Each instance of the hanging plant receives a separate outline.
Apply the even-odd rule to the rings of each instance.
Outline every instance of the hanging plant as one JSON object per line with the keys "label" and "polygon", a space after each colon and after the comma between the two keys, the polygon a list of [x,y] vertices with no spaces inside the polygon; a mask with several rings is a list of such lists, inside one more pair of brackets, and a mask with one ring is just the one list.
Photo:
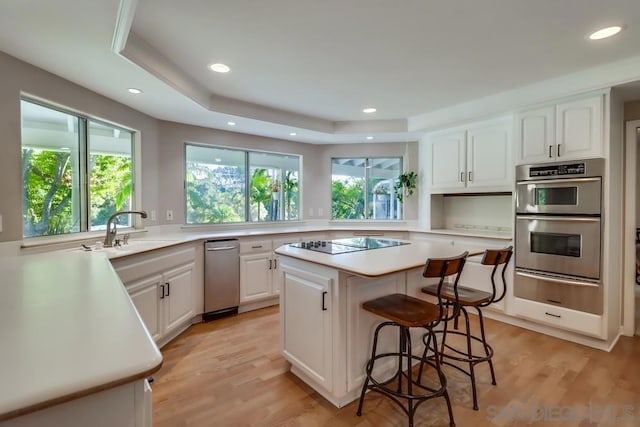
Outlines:
{"label": "hanging plant", "polygon": [[399,201],[403,203],[403,198],[405,194],[408,196],[412,195],[416,187],[417,174],[412,171],[400,174],[394,186],[396,192],[396,196]]}

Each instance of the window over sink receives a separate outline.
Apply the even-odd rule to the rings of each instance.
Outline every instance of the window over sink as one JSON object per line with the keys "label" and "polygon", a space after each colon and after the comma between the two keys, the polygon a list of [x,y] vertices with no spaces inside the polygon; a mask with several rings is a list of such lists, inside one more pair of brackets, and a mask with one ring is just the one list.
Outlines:
{"label": "window over sink", "polygon": [[[105,229],[109,216],[119,210],[132,209],[134,187],[133,183],[134,169],[133,159],[134,143],[134,132],[128,129],[26,98],[21,100],[22,136],[22,187],[23,237],[32,237],[65,234]],[[122,216],[119,224],[123,226],[132,226],[132,219],[128,216]]]}

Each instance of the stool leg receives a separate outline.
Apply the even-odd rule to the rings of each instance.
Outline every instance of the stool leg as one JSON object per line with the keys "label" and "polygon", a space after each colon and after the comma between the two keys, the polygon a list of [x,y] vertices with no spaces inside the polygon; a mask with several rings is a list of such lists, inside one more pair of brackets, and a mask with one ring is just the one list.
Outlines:
{"label": "stool leg", "polygon": [[[442,363],[445,351],[446,335],[447,335],[448,325],[449,321],[444,320],[442,340],[439,354],[434,354],[435,357],[439,357],[440,359],[440,363]],[[435,333],[434,335],[434,353],[437,353],[437,347],[435,344]],[[447,303],[446,307],[448,312],[450,303]],[[457,317],[456,315],[456,320],[453,322],[457,322]]]}
{"label": "stool leg", "polygon": [[[485,335],[484,325],[482,312],[480,307],[476,307],[478,314],[482,341],[485,351],[487,358],[490,354],[488,346]],[[490,369],[492,380],[492,385],[496,385],[495,373],[492,361],[492,358],[488,358],[488,362]]]}
{"label": "stool leg", "polygon": [[372,349],[372,354],[371,358],[367,363],[365,373],[365,379],[361,393],[358,408],[356,413],[357,417],[362,415],[362,411],[364,399],[368,385],[373,369],[374,361],[376,353],[377,347],[378,336],[379,332],[388,323],[382,323],[376,327],[374,334],[374,339]]}
{"label": "stool leg", "polygon": [[398,363],[398,367],[396,375],[398,377],[398,381],[397,392],[401,394],[402,388],[402,376],[403,368],[402,370],[403,364],[403,354],[406,348],[406,337],[404,333],[404,327],[400,326],[399,329],[399,344]]}
{"label": "stool leg", "polygon": [[468,354],[467,352],[468,358],[470,376],[472,384],[473,404],[473,409],[478,410],[476,385],[474,368],[474,364],[472,358],[471,334],[468,314],[465,308],[461,307],[460,309],[463,313],[465,321],[466,331],[466,335]]}
{"label": "stool leg", "polygon": [[[423,336],[423,342],[425,345],[418,373],[418,384],[421,384],[421,380],[423,373],[423,368],[426,360],[428,356],[428,351],[430,347],[431,340],[432,334],[428,332]],[[433,350],[434,354],[434,358],[438,357],[437,347],[436,349],[435,344]],[[425,335],[427,338],[426,342],[424,339]]]}
{"label": "stool leg", "polygon": [[[412,368],[412,349],[411,342],[410,329],[406,327],[401,327],[401,332],[405,337],[405,348],[407,359],[407,392],[408,397],[413,395]],[[416,408],[414,405],[413,399],[409,398],[408,403],[409,427],[413,427],[414,423],[414,416]]]}
{"label": "stool leg", "polygon": [[[450,420],[450,426],[455,427],[455,424],[453,414],[452,407],[448,392],[446,389],[446,379],[442,370],[440,359],[437,354],[434,357],[436,369],[436,372],[439,378],[441,386],[445,388],[443,395],[445,399]],[[437,349],[437,339],[435,333],[429,328],[429,333],[433,338],[434,345],[434,349]]]}

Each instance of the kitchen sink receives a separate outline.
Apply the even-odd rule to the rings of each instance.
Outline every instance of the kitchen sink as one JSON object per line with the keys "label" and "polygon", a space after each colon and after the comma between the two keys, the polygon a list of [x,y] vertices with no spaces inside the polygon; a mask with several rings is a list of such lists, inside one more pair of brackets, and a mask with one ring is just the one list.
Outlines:
{"label": "kitchen sink", "polygon": [[[91,252],[100,253],[105,253],[110,258],[144,252],[174,245],[179,243],[179,241],[173,240],[142,240],[130,239],[126,245],[96,249],[96,245],[87,246],[91,248]],[[75,251],[89,251],[81,247],[79,248],[73,250]]]}

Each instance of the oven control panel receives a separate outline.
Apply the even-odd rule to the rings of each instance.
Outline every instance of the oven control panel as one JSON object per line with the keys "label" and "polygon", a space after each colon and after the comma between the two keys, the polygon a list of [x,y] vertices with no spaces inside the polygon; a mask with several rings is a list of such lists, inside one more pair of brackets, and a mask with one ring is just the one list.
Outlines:
{"label": "oven control panel", "polygon": [[561,164],[545,166],[531,167],[529,170],[529,177],[531,178],[552,177],[570,175],[585,175],[586,171],[585,162],[577,162],[579,163]]}

